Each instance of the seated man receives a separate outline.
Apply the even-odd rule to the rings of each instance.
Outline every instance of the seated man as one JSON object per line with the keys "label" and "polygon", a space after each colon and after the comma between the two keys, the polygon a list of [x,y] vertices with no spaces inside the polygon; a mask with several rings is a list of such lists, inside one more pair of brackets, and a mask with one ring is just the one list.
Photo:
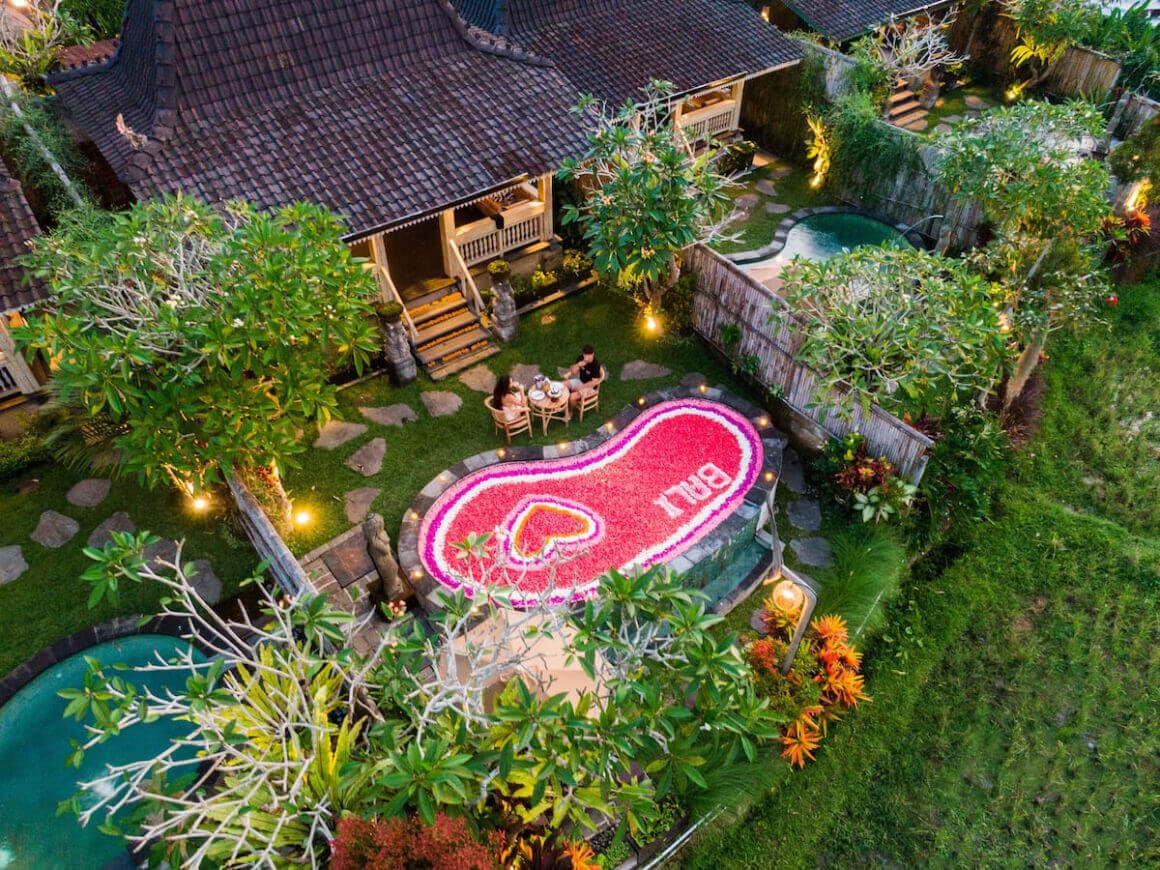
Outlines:
{"label": "seated man", "polygon": [[602,379],[602,365],[596,360],[594,349],[591,344],[586,344],[583,348],[580,356],[568,371],[566,384],[570,392],[569,401],[571,406],[579,403],[584,393],[598,386]]}

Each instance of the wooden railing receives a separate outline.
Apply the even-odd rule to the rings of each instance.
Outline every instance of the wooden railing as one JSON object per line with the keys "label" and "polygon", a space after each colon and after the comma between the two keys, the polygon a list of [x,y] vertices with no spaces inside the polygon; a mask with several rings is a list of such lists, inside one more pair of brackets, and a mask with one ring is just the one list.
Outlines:
{"label": "wooden railing", "polygon": [[503,211],[504,229],[499,229],[493,219],[485,218],[457,228],[454,240],[466,265],[471,266],[505,254],[509,251],[537,241],[545,240],[547,203],[539,201],[525,201]]}
{"label": "wooden railing", "polygon": [[5,398],[20,391],[16,378],[8,366],[5,360],[0,359],[0,398]]}
{"label": "wooden railing", "polygon": [[741,341],[734,353],[757,357],[757,377],[763,384],[781,387],[783,401],[799,414],[812,421],[831,437],[841,437],[856,430],[865,437],[873,455],[886,455],[900,475],[917,484],[923,476],[932,440],[874,404],[867,415],[855,402],[847,415],[837,413],[844,397],[840,391],[826,392],[818,382],[818,372],[796,360],[804,337],[803,324],[781,298],[725,258],[700,243],[687,251],[686,265],[697,274],[693,326],[702,337],[724,351],[720,339],[722,326],[729,325],[741,331]]}
{"label": "wooden railing", "polygon": [[719,134],[735,130],[739,127],[741,103],[733,99],[727,99],[693,110],[682,113],[678,119],[678,125],[685,136],[691,143]]}
{"label": "wooden railing", "polygon": [[394,301],[402,307],[402,319],[413,341],[418,339],[418,332],[410,316],[406,306],[396,288],[387,268],[381,264],[372,262],[365,265],[373,271],[381,292],[387,301]]}
{"label": "wooden railing", "polygon": [[469,298],[472,307],[476,314],[483,314],[483,304],[481,295],[461,252],[455,240],[449,240],[448,244],[451,252],[452,275],[463,282],[465,294]]}

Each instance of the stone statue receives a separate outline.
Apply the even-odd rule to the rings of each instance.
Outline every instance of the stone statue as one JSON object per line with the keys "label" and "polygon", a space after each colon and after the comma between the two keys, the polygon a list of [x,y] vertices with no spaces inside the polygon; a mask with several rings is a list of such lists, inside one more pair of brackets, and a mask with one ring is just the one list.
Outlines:
{"label": "stone statue", "polygon": [[403,385],[413,382],[417,377],[417,370],[415,360],[412,353],[405,326],[398,319],[383,324],[384,352],[386,356],[395,380],[398,385]]}
{"label": "stone statue", "polygon": [[505,343],[514,340],[518,334],[518,314],[514,298],[514,294],[509,278],[493,278],[492,329],[498,338]]}
{"label": "stone statue", "polygon": [[370,514],[363,523],[363,531],[367,544],[368,550],[379,576],[381,583],[380,587],[382,600],[388,603],[408,598],[414,593],[408,580],[401,573],[397,562],[393,554],[389,534],[385,531],[383,518],[377,514]]}

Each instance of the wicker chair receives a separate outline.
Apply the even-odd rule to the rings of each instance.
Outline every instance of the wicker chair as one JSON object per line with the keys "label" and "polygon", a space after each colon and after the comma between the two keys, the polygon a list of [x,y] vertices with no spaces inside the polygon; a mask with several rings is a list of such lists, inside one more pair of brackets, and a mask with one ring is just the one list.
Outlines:
{"label": "wicker chair", "polygon": [[491,415],[495,432],[504,431],[509,447],[513,436],[526,432],[530,437],[532,434],[532,420],[530,410],[525,407],[511,420],[504,409],[498,409],[494,406],[492,397],[488,396],[484,398],[484,403]]}
{"label": "wicker chair", "polygon": [[591,388],[585,389],[581,392],[581,398],[578,404],[579,418],[583,422],[585,411],[591,411],[598,410],[600,398],[600,386],[607,377],[607,370],[602,366],[599,378]]}

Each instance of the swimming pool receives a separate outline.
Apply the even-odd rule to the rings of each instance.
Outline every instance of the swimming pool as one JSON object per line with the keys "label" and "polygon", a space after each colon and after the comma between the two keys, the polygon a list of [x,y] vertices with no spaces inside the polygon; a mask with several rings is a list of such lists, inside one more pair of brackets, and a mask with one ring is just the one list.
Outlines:
{"label": "swimming pool", "polygon": [[813,211],[800,217],[796,215],[782,224],[770,246],[753,253],[752,257],[735,257],[744,268],[753,270],[787,262],[797,255],[813,261],[825,260],[843,251],[865,246],[880,246],[884,244],[901,247],[911,244],[900,229],[860,211],[835,208],[822,211]]}
{"label": "swimming pool", "polygon": [[[99,832],[96,821],[83,828],[71,812],[57,816],[57,805],[77,793],[77,781],[95,778],[108,763],[120,764],[154,755],[173,738],[187,732],[191,725],[163,719],[149,725],[141,725],[88,751],[81,769],[65,767],[71,739],[84,740],[83,724],[61,717],[67,702],[56,694],[60,689],[81,687],[87,670],[85,656],[95,657],[108,667],[120,662],[132,667],[156,661],[155,652],[167,658],[188,647],[187,642],[169,635],[141,634],[99,644],[55,664],[24,686],[0,710],[0,868],[102,868],[126,856],[125,841]],[[182,688],[187,675],[184,671],[125,675],[136,686],[148,685],[156,691]]]}

